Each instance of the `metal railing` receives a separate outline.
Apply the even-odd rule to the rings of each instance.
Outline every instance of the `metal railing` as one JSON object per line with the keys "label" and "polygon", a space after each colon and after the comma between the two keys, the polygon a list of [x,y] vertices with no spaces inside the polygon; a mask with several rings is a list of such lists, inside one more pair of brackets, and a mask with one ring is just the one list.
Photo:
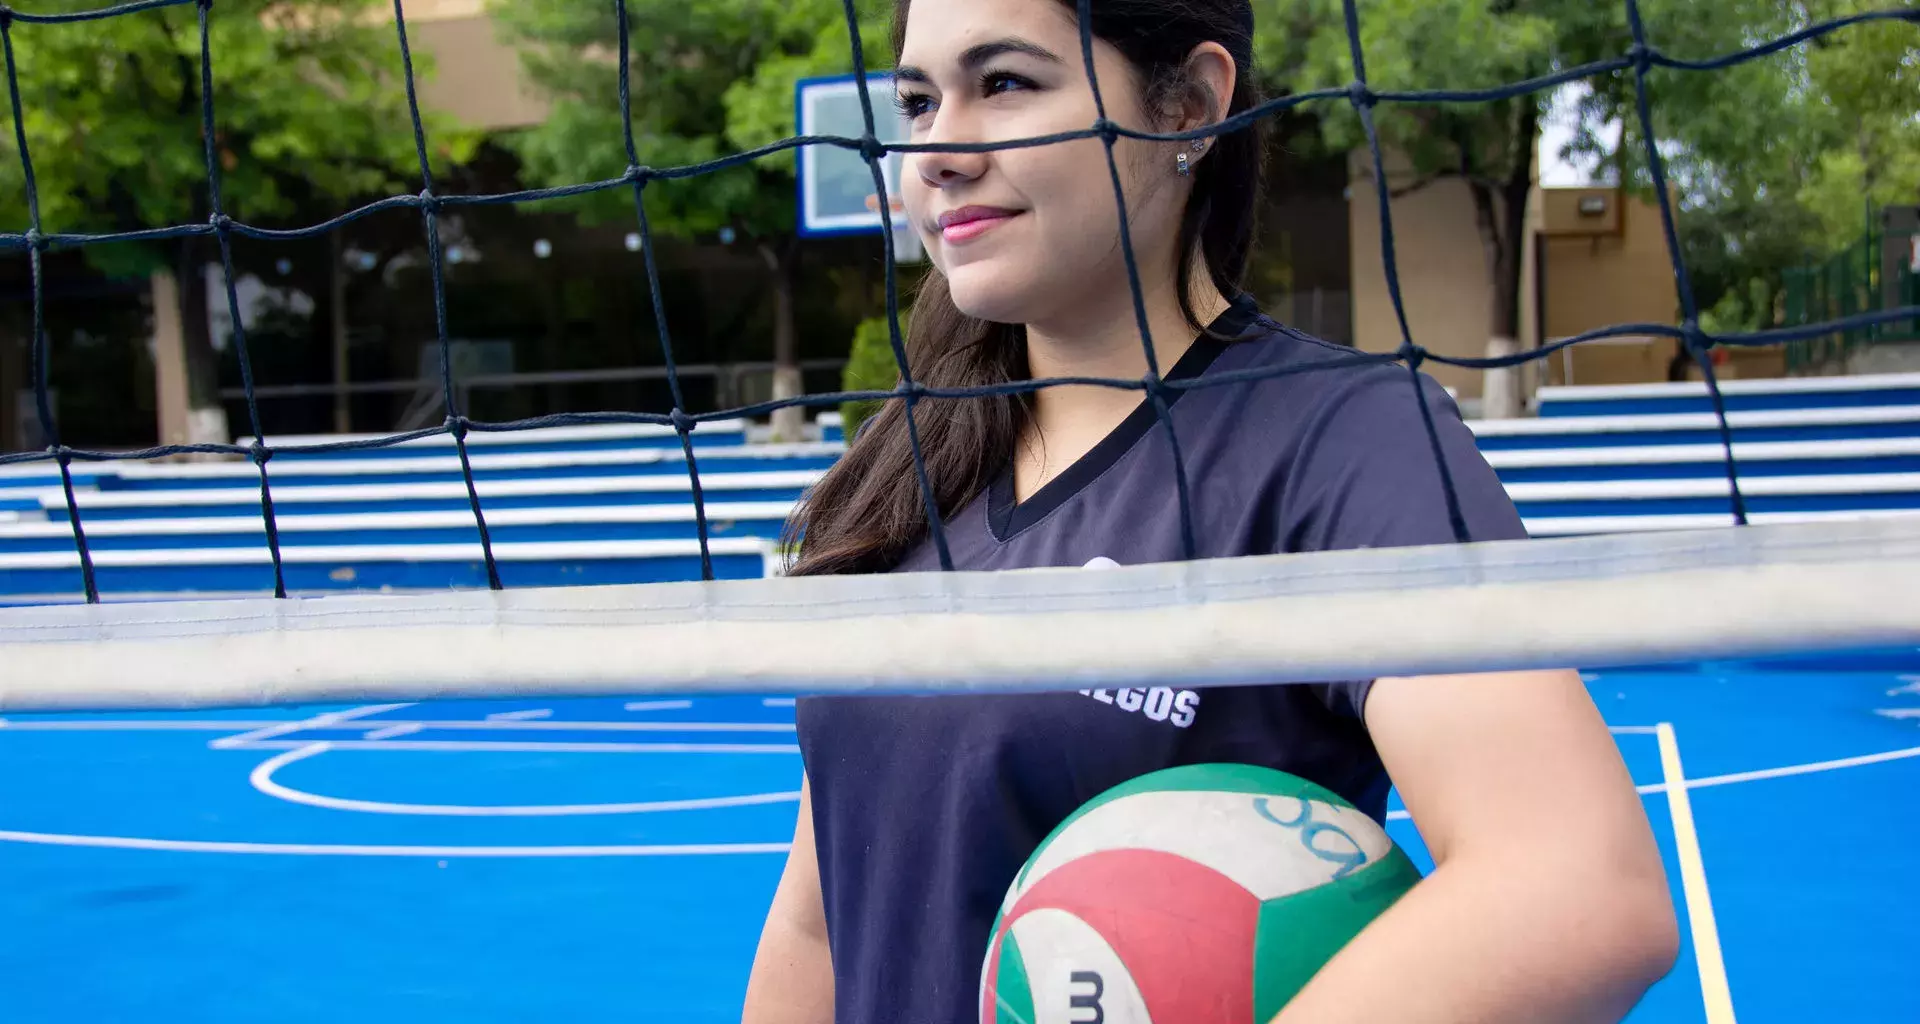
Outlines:
{"label": "metal railing", "polygon": [[[406,432],[439,422],[445,409],[439,376],[422,376],[417,378],[262,386],[254,386],[253,395],[259,401],[286,399],[381,394],[408,394],[412,396],[394,429]],[[668,379],[666,367],[651,366],[580,370],[485,373],[455,378],[455,390],[460,408],[470,408],[473,391],[485,389],[510,389],[516,387],[606,383]],[[712,377],[716,382],[716,405],[723,408],[747,404],[742,398],[749,383],[761,377],[768,381],[767,394],[775,365],[771,360],[714,364],[680,364],[675,369],[682,378]],[[846,359],[800,360],[801,372],[842,369]],[[241,400],[247,394],[243,388],[225,388],[219,393],[223,400]]]}

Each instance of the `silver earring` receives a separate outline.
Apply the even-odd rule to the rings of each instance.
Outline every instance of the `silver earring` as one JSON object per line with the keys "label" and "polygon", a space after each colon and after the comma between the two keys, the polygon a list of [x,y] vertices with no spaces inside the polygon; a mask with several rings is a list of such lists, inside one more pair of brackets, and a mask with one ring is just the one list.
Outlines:
{"label": "silver earring", "polygon": [[[1187,154],[1183,152],[1176,155],[1177,173],[1182,176],[1187,176],[1191,174],[1192,169],[1190,160]],[[1196,139],[1191,142],[1190,149],[1197,154],[1205,150],[1205,140]]]}

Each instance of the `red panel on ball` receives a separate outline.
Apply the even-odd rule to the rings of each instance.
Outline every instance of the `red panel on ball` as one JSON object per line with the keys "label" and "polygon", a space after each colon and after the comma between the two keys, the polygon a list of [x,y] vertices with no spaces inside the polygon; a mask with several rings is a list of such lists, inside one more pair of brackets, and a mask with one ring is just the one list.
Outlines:
{"label": "red panel on ball", "polygon": [[[1261,902],[1250,892],[1220,872],[1181,856],[1152,850],[1121,849],[1088,854],[1054,869],[1025,892],[1001,922],[1000,935],[1027,913],[1044,907],[1067,911],[1096,931],[1122,960],[1154,1021],[1182,1024],[1253,1024],[1253,958]],[[1029,958],[1043,953],[1026,950]]]}

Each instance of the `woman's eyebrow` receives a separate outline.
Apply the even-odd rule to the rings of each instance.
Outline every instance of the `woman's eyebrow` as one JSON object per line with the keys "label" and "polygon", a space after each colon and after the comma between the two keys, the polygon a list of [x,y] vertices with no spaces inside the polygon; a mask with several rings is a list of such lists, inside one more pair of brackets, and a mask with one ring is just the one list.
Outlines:
{"label": "woman's eyebrow", "polygon": [[[1022,54],[1051,64],[1064,64],[1063,60],[1051,51],[1034,43],[1014,37],[1010,37],[977,44],[969,48],[960,55],[958,63],[962,70],[973,71],[996,57],[1008,54]],[[929,83],[930,77],[923,68],[904,64],[892,73],[897,80],[924,83]]]}

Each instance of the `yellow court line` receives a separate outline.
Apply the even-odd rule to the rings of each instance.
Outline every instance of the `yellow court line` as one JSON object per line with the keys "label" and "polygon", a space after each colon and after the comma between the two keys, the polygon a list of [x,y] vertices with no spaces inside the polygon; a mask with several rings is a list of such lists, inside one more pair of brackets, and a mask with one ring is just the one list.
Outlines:
{"label": "yellow court line", "polygon": [[1683,892],[1701,986],[1707,1024],[1735,1024],[1733,1005],[1708,889],[1707,879],[1673,724],[1662,722],[1656,726],[1665,790],[1675,836]]}

